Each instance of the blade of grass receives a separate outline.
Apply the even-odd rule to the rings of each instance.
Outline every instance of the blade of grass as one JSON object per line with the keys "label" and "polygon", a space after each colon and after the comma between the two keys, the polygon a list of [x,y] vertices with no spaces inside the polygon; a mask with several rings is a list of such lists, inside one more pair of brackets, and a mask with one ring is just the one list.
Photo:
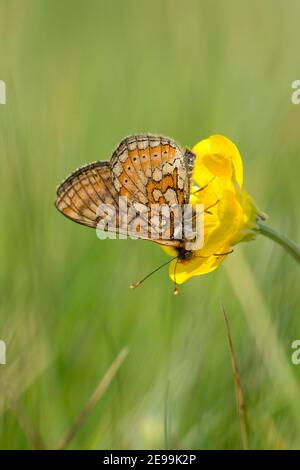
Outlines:
{"label": "blade of grass", "polygon": [[11,412],[14,416],[27,439],[32,449],[37,450],[43,450],[47,448],[42,438],[36,431],[29,420],[24,410],[20,405],[17,399],[15,399],[8,393],[6,393],[6,399],[7,405]]}
{"label": "blade of grass", "polygon": [[230,354],[234,385],[235,389],[236,402],[237,410],[239,417],[241,438],[242,446],[244,450],[249,449],[249,443],[247,426],[247,422],[245,402],[242,388],[241,383],[239,370],[235,352],[234,350],[230,327],[227,315],[223,304],[221,304],[221,308],[223,313],[225,326],[228,345]]}
{"label": "blade of grass", "polygon": [[169,395],[170,381],[168,380],[166,388],[165,397],[164,416],[164,434],[165,448],[166,450],[169,449]]}
{"label": "blade of grass", "polygon": [[65,449],[70,443],[73,439],[77,433],[92,410],[108,388],[112,381],[128,354],[128,349],[124,347],[119,353],[101,380],[95,390],[86,403],[82,411],[75,420],[70,428],[66,434],[61,440],[56,449],[61,450]]}
{"label": "blade of grass", "polygon": [[297,421],[298,430],[300,431],[299,385],[286,356],[286,345],[282,345],[275,322],[272,319],[272,314],[268,307],[247,260],[240,251],[238,255],[232,258],[228,264],[224,266],[226,272],[249,326],[251,334],[263,361],[265,370],[274,384],[275,389],[280,391],[281,396],[285,399],[287,404],[290,406]]}

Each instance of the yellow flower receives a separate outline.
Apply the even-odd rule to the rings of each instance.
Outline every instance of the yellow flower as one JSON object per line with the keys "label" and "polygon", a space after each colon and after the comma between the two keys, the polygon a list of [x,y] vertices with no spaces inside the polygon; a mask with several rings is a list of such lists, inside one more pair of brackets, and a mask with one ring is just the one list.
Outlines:
{"label": "yellow flower", "polygon": [[[183,283],[193,276],[209,273],[217,268],[232,251],[232,247],[239,242],[254,239],[257,227],[256,222],[259,217],[263,218],[263,214],[258,210],[249,194],[243,188],[243,166],[241,156],[235,144],[225,137],[220,135],[213,135],[195,145],[192,150],[196,155],[190,200],[193,205],[201,203],[204,205],[204,244],[202,249],[192,252],[192,256],[187,260],[175,259],[170,264],[170,278],[178,284]],[[176,255],[174,250],[164,247],[165,251],[172,256]]]}

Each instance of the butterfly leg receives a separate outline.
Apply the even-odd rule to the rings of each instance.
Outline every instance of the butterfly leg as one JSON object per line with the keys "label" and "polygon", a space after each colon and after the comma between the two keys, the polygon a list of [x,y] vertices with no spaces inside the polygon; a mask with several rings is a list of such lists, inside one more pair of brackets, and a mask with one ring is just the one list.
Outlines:
{"label": "butterfly leg", "polygon": [[210,209],[216,206],[219,202],[219,201],[218,199],[215,203],[205,209],[204,212],[205,213],[212,215],[212,214],[209,209]]}
{"label": "butterfly leg", "polygon": [[[222,253],[215,253],[211,256],[214,256],[218,258],[221,256],[225,256],[230,254],[233,253],[234,250],[232,248],[230,251]],[[208,258],[212,255],[207,256],[197,255],[195,255],[195,257],[204,258],[202,259]]]}
{"label": "butterfly leg", "polygon": [[193,193],[190,194],[193,195],[202,191],[206,189],[216,177],[215,175],[207,184],[193,192]]}
{"label": "butterfly leg", "polygon": [[230,254],[233,253],[234,250],[232,248],[230,251],[222,253],[214,254],[213,256],[217,257],[217,259],[221,256],[225,256]]}
{"label": "butterfly leg", "polygon": [[[216,206],[220,201],[218,199],[215,203],[205,209],[204,210],[203,212],[208,214],[212,215],[212,214],[209,209],[210,209]],[[198,214],[194,214],[192,217],[193,220],[197,215]]]}

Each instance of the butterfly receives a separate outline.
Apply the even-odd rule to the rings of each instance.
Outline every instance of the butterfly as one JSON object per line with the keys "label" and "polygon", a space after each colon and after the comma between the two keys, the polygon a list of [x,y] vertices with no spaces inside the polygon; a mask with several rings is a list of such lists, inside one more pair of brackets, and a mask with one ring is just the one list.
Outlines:
{"label": "butterfly", "polygon": [[168,227],[167,237],[163,228],[157,229],[157,214],[161,205],[168,208],[181,207],[189,203],[191,187],[191,179],[194,166],[195,156],[187,147],[184,151],[175,141],[167,137],[150,134],[143,134],[130,136],[123,139],[113,153],[109,161],[98,161],[86,165],[76,170],[61,183],[57,189],[56,207],[63,215],[77,223],[96,229],[101,219],[98,209],[100,205],[111,206],[116,209],[116,224],[111,230],[121,234],[124,233],[124,226],[121,222],[124,209],[120,204],[120,198],[126,198],[127,205],[136,208],[145,208],[154,207],[154,215],[151,211],[151,217],[146,220],[141,209],[137,216],[135,211],[132,220],[127,221],[126,229],[128,234],[143,223],[145,230],[134,230],[135,237],[147,240],[151,240],[162,245],[172,246],[176,251],[178,259],[182,260],[187,259],[191,256],[191,250],[187,248],[187,241],[181,233],[173,219]]}

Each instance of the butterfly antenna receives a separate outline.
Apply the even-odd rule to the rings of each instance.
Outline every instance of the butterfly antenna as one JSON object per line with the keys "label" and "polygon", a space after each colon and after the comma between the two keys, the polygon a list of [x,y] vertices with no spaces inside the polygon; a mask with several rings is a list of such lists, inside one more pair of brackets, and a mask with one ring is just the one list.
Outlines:
{"label": "butterfly antenna", "polygon": [[158,271],[162,268],[164,267],[174,260],[178,258],[177,256],[173,258],[164,263],[154,270],[147,275],[139,281],[134,283],[129,286],[133,289],[134,289],[138,287],[147,279]]}

